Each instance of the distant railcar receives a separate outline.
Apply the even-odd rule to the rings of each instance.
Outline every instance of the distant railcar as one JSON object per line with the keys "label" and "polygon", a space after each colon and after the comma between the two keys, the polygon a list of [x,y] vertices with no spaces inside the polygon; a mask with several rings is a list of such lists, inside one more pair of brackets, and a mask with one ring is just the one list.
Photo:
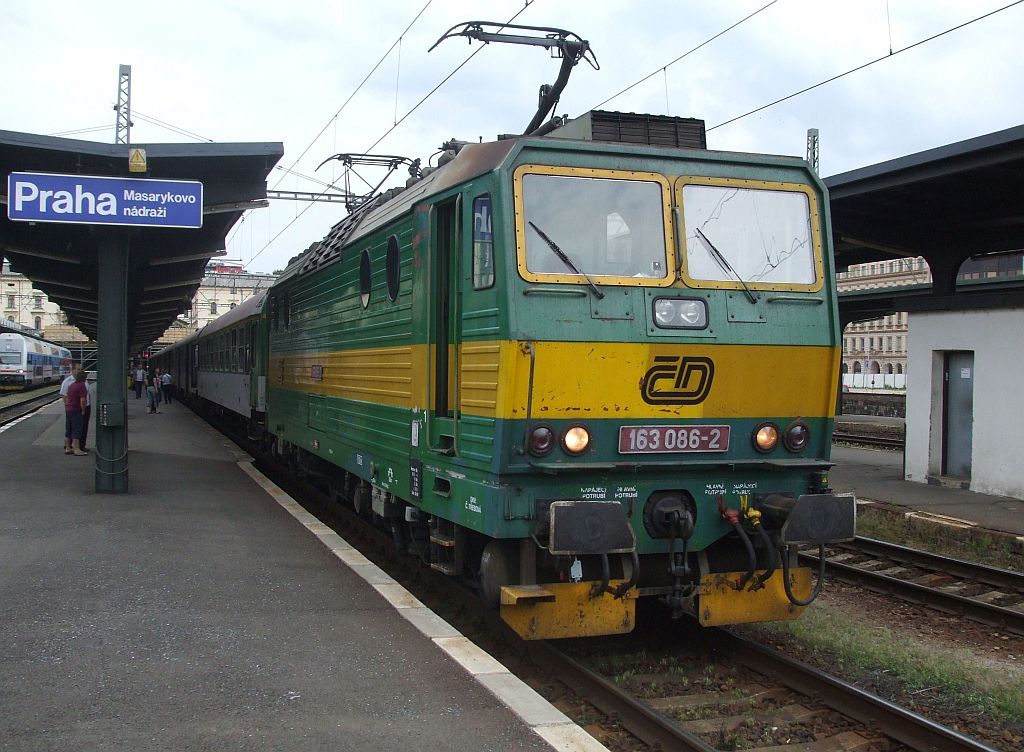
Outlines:
{"label": "distant railcar", "polygon": [[28,336],[18,333],[6,333],[0,333],[0,390],[19,390],[52,383],[59,383],[70,372],[71,354],[68,349],[42,339]]}

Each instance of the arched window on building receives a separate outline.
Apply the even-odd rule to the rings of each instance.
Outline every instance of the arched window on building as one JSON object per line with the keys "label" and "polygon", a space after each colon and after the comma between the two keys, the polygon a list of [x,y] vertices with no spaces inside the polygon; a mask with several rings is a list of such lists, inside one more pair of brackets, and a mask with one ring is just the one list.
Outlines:
{"label": "arched window on building", "polygon": [[904,373],[904,369],[903,365],[898,363],[896,366],[896,373],[898,374],[902,374]]}
{"label": "arched window on building", "polygon": [[875,374],[881,374],[880,364],[876,361],[872,361],[869,366],[869,373],[874,375]]}
{"label": "arched window on building", "polygon": [[854,374],[858,374],[862,373],[862,370],[861,365],[859,361],[855,361],[853,365],[853,372]]}
{"label": "arched window on building", "polygon": [[848,367],[846,363],[842,363],[841,366],[841,374],[845,376],[848,372]]}
{"label": "arched window on building", "polygon": [[887,364],[886,365],[886,369],[885,373],[890,375],[894,372],[893,368],[893,364],[889,363]]}
{"label": "arched window on building", "polygon": [[34,320],[34,328],[37,330],[41,331],[42,329],[42,321],[41,317],[37,316],[36,316]]}

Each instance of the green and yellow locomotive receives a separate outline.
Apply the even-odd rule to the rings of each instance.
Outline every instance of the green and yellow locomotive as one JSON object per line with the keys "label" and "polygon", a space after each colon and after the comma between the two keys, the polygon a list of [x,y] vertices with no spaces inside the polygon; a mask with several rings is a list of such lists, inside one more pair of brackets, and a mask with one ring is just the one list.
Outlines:
{"label": "green and yellow locomotive", "polygon": [[854,530],[854,500],[831,494],[827,480],[840,352],[827,197],[821,182],[802,159],[592,140],[592,132],[680,129],[681,119],[594,112],[546,136],[514,138],[450,149],[448,161],[358,209],[287,267],[256,319],[267,331],[269,356],[248,388],[265,390],[265,412],[252,412],[270,447],[299,471],[319,477],[338,498],[390,528],[398,545],[427,558],[434,569],[472,581],[520,635],[536,639],[627,632],[634,626],[636,598],[653,596],[709,625],[795,618],[816,593],[809,570],[796,565],[796,546],[851,538]]}

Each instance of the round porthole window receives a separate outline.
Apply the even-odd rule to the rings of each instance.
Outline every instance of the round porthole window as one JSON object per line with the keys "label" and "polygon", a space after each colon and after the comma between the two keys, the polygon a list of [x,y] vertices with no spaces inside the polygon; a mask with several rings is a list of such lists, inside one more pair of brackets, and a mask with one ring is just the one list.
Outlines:
{"label": "round porthole window", "polygon": [[360,296],[362,307],[366,308],[370,302],[371,282],[371,267],[369,254],[368,250],[364,250],[361,255],[360,264]]}
{"label": "round porthole window", "polygon": [[399,293],[400,261],[400,254],[397,236],[393,235],[389,237],[386,258],[386,265],[387,287],[389,298],[393,303],[397,300]]}

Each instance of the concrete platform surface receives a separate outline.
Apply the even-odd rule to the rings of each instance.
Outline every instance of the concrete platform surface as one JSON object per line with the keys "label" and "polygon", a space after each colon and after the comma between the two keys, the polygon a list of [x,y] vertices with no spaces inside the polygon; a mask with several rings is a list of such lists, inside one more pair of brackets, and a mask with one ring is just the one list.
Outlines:
{"label": "concrete platform surface", "polygon": [[[63,414],[56,404],[0,433],[0,750],[72,750],[551,750],[551,746],[454,659],[464,638],[446,636],[445,624],[422,608],[403,619],[385,599],[386,583],[375,589],[318,539],[314,522],[304,526],[241,469],[237,451],[181,405],[164,406],[160,415],[144,415],[143,401],[129,396],[131,494],[95,494],[93,459],[62,454]],[[487,665],[479,671],[500,685],[500,672]],[[561,749],[600,749],[585,743],[563,743]],[[557,729],[560,714],[541,716]]]}
{"label": "concrete platform surface", "polygon": [[989,495],[970,491],[903,480],[903,452],[880,449],[862,449],[834,445],[831,458],[837,463],[830,472],[830,483],[836,491],[853,493],[858,497],[965,522],[990,530],[1007,533],[1016,536],[1024,536],[1024,501],[1007,497]]}

